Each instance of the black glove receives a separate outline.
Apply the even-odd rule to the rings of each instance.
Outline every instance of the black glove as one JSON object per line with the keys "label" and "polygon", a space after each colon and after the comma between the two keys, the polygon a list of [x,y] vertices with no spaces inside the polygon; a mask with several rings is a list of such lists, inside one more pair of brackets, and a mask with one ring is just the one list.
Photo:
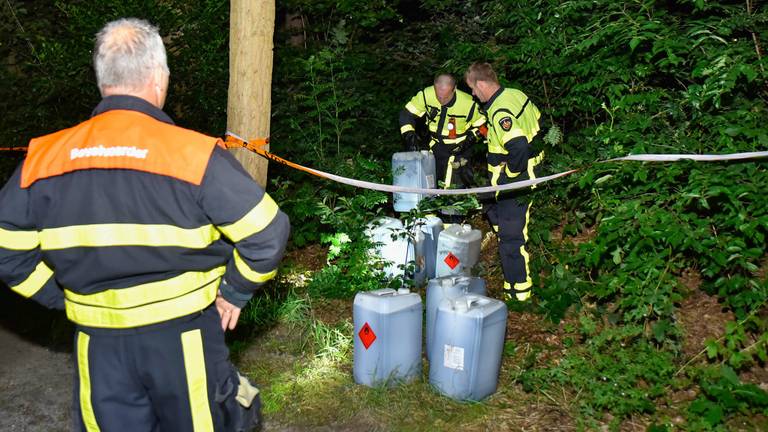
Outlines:
{"label": "black glove", "polygon": [[464,150],[465,151],[469,151],[479,140],[478,136],[473,132],[470,132],[467,136],[467,138],[461,143]]}
{"label": "black glove", "polygon": [[455,155],[463,155],[470,150],[473,145],[477,142],[477,138],[474,133],[470,132],[463,141],[453,146],[451,153]]}
{"label": "black glove", "polygon": [[406,131],[403,135],[405,142],[405,149],[408,151],[418,151],[420,146],[420,141],[417,134],[413,131]]}

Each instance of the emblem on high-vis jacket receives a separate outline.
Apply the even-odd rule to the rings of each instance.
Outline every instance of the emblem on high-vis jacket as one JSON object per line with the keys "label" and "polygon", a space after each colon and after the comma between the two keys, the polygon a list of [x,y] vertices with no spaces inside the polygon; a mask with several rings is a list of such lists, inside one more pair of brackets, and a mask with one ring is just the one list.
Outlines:
{"label": "emblem on high-vis jacket", "polygon": [[506,116],[499,120],[499,124],[501,128],[505,131],[509,131],[512,127],[512,119],[510,116]]}

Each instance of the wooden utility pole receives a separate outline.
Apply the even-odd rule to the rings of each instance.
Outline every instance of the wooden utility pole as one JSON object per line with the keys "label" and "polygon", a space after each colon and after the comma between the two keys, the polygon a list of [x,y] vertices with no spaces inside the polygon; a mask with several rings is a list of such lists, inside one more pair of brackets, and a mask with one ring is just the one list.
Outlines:
{"label": "wooden utility pole", "polygon": [[[273,60],[273,40],[275,16],[275,0],[230,0],[230,35],[228,109],[227,124],[228,130],[246,139],[268,137],[270,132],[271,102],[271,84]],[[245,149],[231,149],[235,156],[256,181],[263,186],[266,186],[268,164],[266,159]]]}

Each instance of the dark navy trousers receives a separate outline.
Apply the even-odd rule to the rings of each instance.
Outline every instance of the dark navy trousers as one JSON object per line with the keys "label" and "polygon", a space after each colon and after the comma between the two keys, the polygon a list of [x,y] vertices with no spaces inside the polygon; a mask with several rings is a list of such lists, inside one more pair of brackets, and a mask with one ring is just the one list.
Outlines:
{"label": "dark navy trousers", "polygon": [[211,305],[203,311],[163,323],[132,329],[109,329],[77,328],[75,339],[74,431],[134,432],[155,431],[171,432],[198,431],[227,431],[228,427],[223,406],[216,401],[216,393],[226,379],[236,373],[230,362],[219,315],[215,307]]}

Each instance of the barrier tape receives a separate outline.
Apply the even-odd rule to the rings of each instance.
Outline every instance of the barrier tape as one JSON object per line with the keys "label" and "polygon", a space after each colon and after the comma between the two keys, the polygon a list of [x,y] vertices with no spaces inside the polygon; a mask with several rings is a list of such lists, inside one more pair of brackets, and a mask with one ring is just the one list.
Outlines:
{"label": "barrier tape", "polygon": [[752,159],[768,157],[768,151],[763,151],[759,152],[749,152],[718,155],[677,154],[646,154],[630,155],[623,157],[609,159],[601,162],[624,161],[637,161],[660,162],[672,162],[681,160],[704,161],[720,161],[737,160]]}
{"label": "barrier tape", "polygon": [[[351,186],[392,193],[416,193],[426,195],[456,195],[479,194],[527,188],[578,172],[581,169],[575,169],[530,180],[521,181],[503,185],[460,189],[427,189],[389,185],[358,180],[340,176],[300,165],[281,158],[267,151],[263,147],[270,141],[266,139],[261,139],[252,144],[228,130],[225,142],[228,148],[247,148],[268,159],[317,176]],[[605,163],[619,161],[669,162],[682,160],[705,161],[722,161],[764,158],[768,157],[768,151],[716,155],[672,154],[646,154],[632,155],[596,162]]]}
{"label": "barrier tape", "polygon": [[[581,169],[575,169],[534,179],[516,182],[505,185],[458,189],[428,189],[390,185],[370,182],[344,177],[301,165],[282,158],[264,149],[269,142],[269,138],[256,139],[248,141],[229,131],[225,135],[225,144],[227,148],[244,148],[254,152],[270,160],[319,177],[355,187],[363,188],[391,193],[416,193],[424,195],[460,195],[489,193],[527,188],[578,172]],[[700,161],[704,162],[755,159],[768,157],[768,151],[761,151],[716,155],[678,154],[641,154],[615,158],[596,162],[603,163],[619,161],[670,162],[685,160]],[[0,151],[26,151],[28,147],[0,147]]]}

